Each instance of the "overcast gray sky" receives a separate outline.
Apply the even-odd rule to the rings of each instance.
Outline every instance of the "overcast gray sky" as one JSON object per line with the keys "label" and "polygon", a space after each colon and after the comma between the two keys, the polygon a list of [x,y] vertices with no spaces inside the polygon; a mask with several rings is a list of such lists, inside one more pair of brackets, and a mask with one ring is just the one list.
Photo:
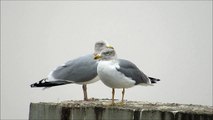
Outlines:
{"label": "overcast gray sky", "polygon": [[[109,1],[105,2],[91,1],[72,2],[66,1],[51,1],[39,2],[33,1],[29,2],[1,1],[1,119],[22,118],[28,118],[29,108],[30,102],[58,102],[66,100],[81,100],[83,97],[81,86],[74,84],[51,88],[46,90],[38,89],[32,89],[29,85],[47,76],[48,73],[57,66],[69,60],[85,54],[93,52],[95,42],[101,40],[106,40],[115,47],[118,57],[127,59],[133,62],[145,73],[150,76],[160,78],[162,81],[151,87],[147,87],[137,86],[126,90],[126,94],[125,99],[133,101],[166,102],[190,104],[212,105],[212,1],[158,1],[133,1]],[[89,97],[102,98],[111,98],[111,89],[107,87],[99,81],[88,86],[88,93]],[[121,99],[121,90],[116,90],[116,98]]]}

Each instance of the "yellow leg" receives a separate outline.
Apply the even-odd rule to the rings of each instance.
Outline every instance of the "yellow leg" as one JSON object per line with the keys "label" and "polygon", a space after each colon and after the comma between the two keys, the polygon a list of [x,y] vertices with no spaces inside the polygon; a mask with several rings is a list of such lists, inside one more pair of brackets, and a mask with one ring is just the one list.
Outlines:
{"label": "yellow leg", "polygon": [[122,106],[124,105],[124,100],[125,88],[123,88],[122,93],[122,98],[121,102],[120,102],[117,104],[115,105]]}
{"label": "yellow leg", "polygon": [[122,100],[121,102],[123,105],[124,101],[125,88],[123,88],[122,95]]}
{"label": "yellow leg", "polygon": [[112,105],[114,105],[114,100],[115,90],[116,89],[112,88]]}

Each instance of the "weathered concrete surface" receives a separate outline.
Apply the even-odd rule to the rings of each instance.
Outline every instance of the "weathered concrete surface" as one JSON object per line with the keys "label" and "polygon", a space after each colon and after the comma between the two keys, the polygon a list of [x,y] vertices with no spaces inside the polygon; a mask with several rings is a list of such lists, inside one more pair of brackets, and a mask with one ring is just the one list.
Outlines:
{"label": "weathered concrete surface", "polygon": [[213,120],[213,106],[190,105],[171,103],[153,103],[143,102],[129,101],[123,106],[118,105],[112,106],[109,105],[112,100],[95,100],[91,101],[66,101],[58,103],[30,103],[30,109],[29,120],[42,120],[46,119],[53,120]]}

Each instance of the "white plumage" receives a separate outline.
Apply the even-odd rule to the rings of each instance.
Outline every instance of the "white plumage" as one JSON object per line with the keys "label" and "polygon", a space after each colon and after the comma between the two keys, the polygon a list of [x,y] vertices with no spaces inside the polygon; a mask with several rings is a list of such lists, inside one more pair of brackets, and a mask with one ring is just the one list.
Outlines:
{"label": "white plumage", "polygon": [[130,78],[125,76],[124,74],[116,70],[118,69],[115,69],[121,67],[119,66],[117,61],[113,60],[111,61],[100,61],[97,68],[98,75],[104,84],[111,88],[129,88],[134,86],[135,85],[135,81]]}

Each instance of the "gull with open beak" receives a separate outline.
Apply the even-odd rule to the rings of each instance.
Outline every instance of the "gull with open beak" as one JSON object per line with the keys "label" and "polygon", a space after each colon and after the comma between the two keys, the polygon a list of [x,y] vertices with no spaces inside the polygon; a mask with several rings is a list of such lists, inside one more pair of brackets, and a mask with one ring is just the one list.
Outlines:
{"label": "gull with open beak", "polygon": [[87,84],[93,83],[99,80],[99,78],[97,75],[97,67],[98,63],[97,61],[93,59],[95,55],[99,54],[102,50],[108,48],[112,49],[114,48],[105,41],[99,41],[95,43],[95,52],[72,60],[70,60],[64,64],[58,67],[49,73],[48,77],[39,81],[39,82],[31,84],[31,87],[42,87],[46,88],[56,86],[68,84],[72,83],[81,84],[83,89],[84,96],[84,100],[88,100],[87,93]]}
{"label": "gull with open beak", "polygon": [[121,103],[122,105],[124,104],[124,100],[125,88],[129,88],[134,86],[137,85],[151,85],[156,82],[160,80],[158,79],[146,76],[141,70],[139,70],[137,66],[131,62],[127,60],[121,59],[117,59],[116,53],[114,49],[108,48],[104,49],[103,49],[101,53],[96,55],[94,58],[94,59],[99,60],[97,71],[99,77],[104,84],[109,87],[112,88],[112,105],[114,105],[114,100],[115,88],[119,89],[123,89],[122,94],[122,99]]}

